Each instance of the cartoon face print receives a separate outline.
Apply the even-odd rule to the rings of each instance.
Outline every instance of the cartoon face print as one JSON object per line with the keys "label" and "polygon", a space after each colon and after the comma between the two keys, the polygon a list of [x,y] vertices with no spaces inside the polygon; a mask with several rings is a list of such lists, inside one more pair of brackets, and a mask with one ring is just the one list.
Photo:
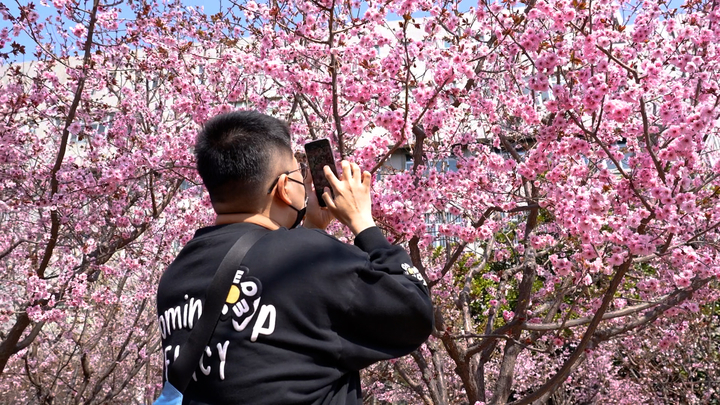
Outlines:
{"label": "cartoon face print", "polygon": [[236,272],[233,283],[230,287],[226,301],[222,311],[221,320],[226,320],[232,317],[233,328],[238,331],[243,331],[253,317],[259,305],[262,291],[262,284],[258,279],[249,275],[249,269],[242,265]]}
{"label": "cartoon face print", "polygon": [[404,263],[400,266],[403,268],[405,274],[415,278],[420,281],[423,285],[427,286],[426,282],[420,273],[417,269],[417,268],[408,263]]}

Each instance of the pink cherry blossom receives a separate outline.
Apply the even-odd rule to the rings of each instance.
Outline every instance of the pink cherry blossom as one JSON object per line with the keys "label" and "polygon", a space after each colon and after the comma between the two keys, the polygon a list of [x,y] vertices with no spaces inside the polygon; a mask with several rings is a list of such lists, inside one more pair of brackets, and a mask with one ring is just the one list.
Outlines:
{"label": "pink cherry blossom", "polygon": [[[418,404],[437,397],[448,403],[504,403],[554,387],[568,403],[658,403],[652,387],[659,383],[676,403],[710,403],[718,398],[702,381],[717,381],[717,368],[705,350],[720,268],[717,239],[720,216],[718,85],[720,11],[703,2],[685,5],[656,1],[637,3],[548,0],[519,4],[395,0],[368,3],[291,0],[238,2],[215,9],[171,3],[101,5],[96,11],[81,2],[53,0],[52,4],[21,2],[16,9],[0,7],[6,26],[0,27],[0,139],[1,272],[0,330],[6,352],[0,354],[0,384],[10,403],[30,403],[44,397],[86,403],[129,403],[157,396],[162,372],[152,301],[158,276],[196,229],[213,222],[213,211],[195,173],[191,144],[202,122],[214,114],[239,108],[255,109],[289,121],[298,152],[309,139],[331,138],[337,154],[374,173],[372,214],[390,242],[405,246],[429,283],[437,310],[437,331],[415,355],[366,368],[363,385],[372,400]],[[333,224],[327,231],[351,243],[349,231]],[[589,331],[591,318],[612,314]],[[27,44],[23,54],[13,42]],[[591,345],[580,345],[587,333]]]}

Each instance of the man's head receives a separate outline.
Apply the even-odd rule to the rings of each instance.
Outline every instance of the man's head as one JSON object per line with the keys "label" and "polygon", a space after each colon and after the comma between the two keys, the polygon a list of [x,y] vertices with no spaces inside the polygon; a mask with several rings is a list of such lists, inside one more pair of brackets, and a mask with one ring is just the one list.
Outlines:
{"label": "man's head", "polygon": [[272,196],[268,195],[268,186],[282,173],[292,169],[297,163],[292,154],[290,133],[287,124],[280,120],[254,111],[236,111],[215,116],[206,123],[197,137],[195,151],[198,171],[209,193],[214,209],[218,214],[241,213],[257,213],[266,208]]}

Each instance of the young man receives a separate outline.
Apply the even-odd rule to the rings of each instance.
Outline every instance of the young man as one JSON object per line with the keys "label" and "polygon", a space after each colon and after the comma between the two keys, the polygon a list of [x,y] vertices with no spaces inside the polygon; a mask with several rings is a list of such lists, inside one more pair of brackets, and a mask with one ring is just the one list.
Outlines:
{"label": "young man", "polygon": [[[289,129],[284,122],[259,113],[245,111],[218,115],[207,122],[198,137],[195,150],[198,170],[209,193],[217,217],[216,225],[199,229],[162,276],[158,290],[157,303],[166,372],[202,311],[204,294],[225,254],[245,232],[262,227],[269,230],[250,250],[242,263],[249,269],[231,288],[221,318],[184,396],[188,404],[362,404],[359,370],[377,361],[403,356],[419,347],[433,330],[433,310],[426,286],[403,248],[391,245],[376,226],[371,215],[370,174],[343,160],[339,179],[326,166],[325,173],[333,189],[322,194],[328,208],[320,208],[306,169],[293,157]],[[323,231],[334,217],[355,233],[355,246],[343,243]],[[296,227],[304,219],[303,227]]]}

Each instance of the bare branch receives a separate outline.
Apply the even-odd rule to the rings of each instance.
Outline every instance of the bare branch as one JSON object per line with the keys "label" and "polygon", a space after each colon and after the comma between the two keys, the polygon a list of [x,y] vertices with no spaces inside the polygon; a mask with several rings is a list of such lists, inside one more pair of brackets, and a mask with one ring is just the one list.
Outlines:
{"label": "bare branch", "polygon": [[422,354],[418,349],[410,354],[413,359],[418,366],[420,371],[421,378],[425,384],[429,391],[430,395],[432,399],[432,404],[436,405],[441,403],[441,393],[439,393],[437,387],[434,383],[434,379],[431,371],[427,362]]}
{"label": "bare branch", "polygon": [[400,362],[395,362],[393,365],[394,370],[399,374],[402,379],[422,400],[425,405],[434,405],[434,402],[431,397],[426,394],[423,390],[421,384],[413,379],[401,366]]}
{"label": "bare branch", "polygon": [[41,321],[35,324],[35,325],[28,335],[22,341],[18,342],[15,348],[13,353],[17,353],[27,347],[32,343],[39,333],[43,327],[46,321]]}
{"label": "bare branch", "polygon": [[25,242],[29,242],[28,240],[24,239],[19,239],[18,241],[14,243],[4,251],[0,254],[0,260],[1,260],[8,255],[16,248],[21,244]]}
{"label": "bare branch", "polygon": [[495,339],[503,339],[508,341],[512,341],[516,344],[520,345],[529,350],[541,353],[547,353],[547,351],[538,349],[527,345],[518,340],[512,338],[511,336],[503,334],[464,334],[453,336],[453,338],[458,339],[483,338],[484,339],[490,338]]}
{"label": "bare branch", "polygon": [[630,73],[635,79],[636,83],[640,83],[640,80],[646,76],[640,77],[636,69],[634,69],[623,62],[613,55],[611,51],[605,49],[598,45],[596,45],[597,48],[611,59]]}
{"label": "bare branch", "polygon": [[640,99],[640,108],[643,124],[643,132],[647,150],[656,168],[659,177],[660,177],[664,184],[668,184],[665,177],[665,172],[662,167],[653,149],[653,145],[650,139],[649,132],[649,125],[645,102],[644,98],[642,96]]}
{"label": "bare branch", "polygon": [[[580,326],[590,323],[594,317],[588,316],[570,320],[564,322],[536,324],[530,323],[523,323],[522,328],[526,330],[541,331],[546,331],[557,330]],[[665,299],[666,300],[673,295],[670,294],[660,297],[658,301],[645,303],[624,308],[620,310],[606,313],[602,316],[602,320],[612,319],[631,315],[656,306],[664,304]]]}
{"label": "bare branch", "polygon": [[707,285],[715,277],[710,277],[705,279],[695,278],[692,282],[690,288],[675,291],[667,296],[667,299],[657,305],[653,310],[649,311],[641,317],[626,324],[599,330],[595,333],[594,340],[597,343],[607,340],[617,335],[627,332],[636,328],[652,322],[657,319],[660,315],[669,309],[681,303],[693,295],[693,293]]}

